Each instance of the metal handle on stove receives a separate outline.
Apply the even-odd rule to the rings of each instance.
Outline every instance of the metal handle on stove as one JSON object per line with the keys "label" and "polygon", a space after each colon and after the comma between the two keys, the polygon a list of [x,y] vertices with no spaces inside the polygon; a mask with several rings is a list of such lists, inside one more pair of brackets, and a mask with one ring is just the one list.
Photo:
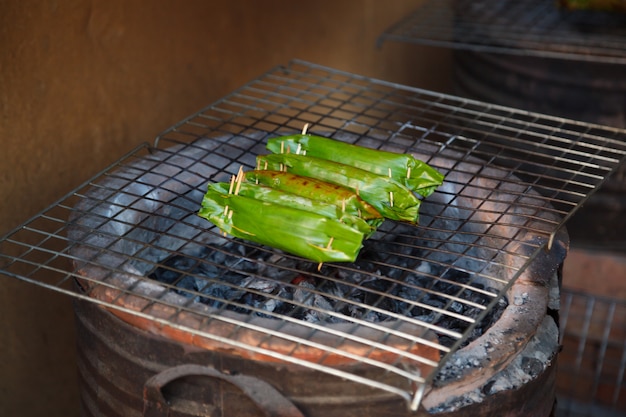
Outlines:
{"label": "metal handle on stove", "polygon": [[189,376],[200,376],[214,378],[234,385],[257,406],[266,417],[304,417],[300,410],[271,385],[255,377],[244,375],[229,375],[207,366],[192,364],[187,364],[169,368],[153,376],[145,383],[143,396],[144,400],[144,408],[143,413],[144,417],[166,417],[171,415],[171,409],[163,393],[163,388],[178,379]]}

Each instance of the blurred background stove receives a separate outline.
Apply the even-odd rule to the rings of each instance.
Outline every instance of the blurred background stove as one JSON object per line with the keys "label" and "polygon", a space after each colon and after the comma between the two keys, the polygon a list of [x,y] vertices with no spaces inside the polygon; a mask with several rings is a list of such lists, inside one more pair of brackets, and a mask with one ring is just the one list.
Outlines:
{"label": "blurred background stove", "polygon": [[[550,0],[512,1],[483,0],[479,1],[445,0],[426,2],[415,12],[381,35],[379,42],[390,41],[450,48],[453,53],[454,92],[458,95],[483,101],[593,123],[622,128],[626,126],[626,13],[620,12],[585,10],[572,10]],[[626,221],[621,214],[626,208],[626,183],[624,167],[606,183],[603,188],[572,220],[569,226],[574,245],[601,247],[608,250],[626,251]]]}
{"label": "blurred background stove", "polygon": [[[624,127],[626,122],[626,18],[624,2],[564,1],[533,0],[525,2],[484,0],[480,1],[445,0],[427,2],[392,26],[380,36],[379,43],[387,42],[419,45],[451,50],[453,58],[453,91],[460,96],[615,127]],[[567,299],[578,307],[564,310],[576,316],[576,325],[564,318],[566,336],[561,368],[562,408],[558,410],[562,415],[583,416],[611,415],[624,412],[619,404],[624,398],[624,341],[623,328],[623,314],[612,316],[626,301],[626,285],[622,279],[626,274],[626,223],[623,214],[626,209],[626,167],[621,167],[567,224],[573,244],[564,271],[564,289],[573,291]],[[612,355],[605,355],[610,344],[616,349]],[[597,409],[596,404],[608,407]]]}

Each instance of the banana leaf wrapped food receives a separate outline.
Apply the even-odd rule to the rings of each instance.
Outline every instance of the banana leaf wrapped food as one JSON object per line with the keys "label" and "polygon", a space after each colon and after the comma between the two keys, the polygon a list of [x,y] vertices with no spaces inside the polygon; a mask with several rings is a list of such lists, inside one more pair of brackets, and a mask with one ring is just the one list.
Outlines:
{"label": "banana leaf wrapped food", "polygon": [[244,178],[248,181],[257,184],[262,184],[277,190],[340,207],[342,212],[357,216],[377,226],[381,224],[384,219],[382,215],[370,204],[366,202],[353,191],[345,187],[317,179],[298,175],[288,172],[273,170],[255,170],[244,172]]}
{"label": "banana leaf wrapped food", "polygon": [[354,262],[365,239],[369,238],[386,218],[414,223],[418,221],[420,198],[430,195],[443,180],[443,176],[431,167],[409,155],[373,150],[325,138],[308,135],[304,134],[271,139],[267,146],[274,154],[257,156],[257,170],[239,173],[230,183],[214,183],[209,185],[198,214],[220,228],[223,233],[269,246],[318,262]]}
{"label": "banana leaf wrapped food", "polygon": [[313,178],[350,189],[365,201],[370,204],[385,217],[393,220],[406,221],[416,223],[418,219],[418,213],[421,201],[406,187],[392,178],[348,165],[311,156],[284,153],[278,154],[261,155],[257,157],[257,169],[264,169],[284,171],[297,175]]}
{"label": "banana leaf wrapped food", "polygon": [[[271,203],[318,214],[331,219],[337,220],[358,230],[369,237],[376,229],[381,222],[369,223],[363,218],[354,213],[345,210],[341,203],[334,203],[311,199],[304,196],[258,184],[251,182],[243,182],[237,185],[237,195],[265,202]],[[226,183],[216,183],[209,186],[214,190],[223,194],[228,194],[231,190],[231,185]]]}
{"label": "banana leaf wrapped food", "polygon": [[306,134],[293,134],[269,139],[266,148],[276,154],[288,153],[305,155],[345,164],[380,175],[390,176],[408,188],[424,197],[429,196],[442,183],[444,176],[432,167],[409,154],[404,154],[378,150],[355,145],[324,137]]}
{"label": "banana leaf wrapped food", "polygon": [[347,223],[317,213],[238,194],[225,192],[225,183],[210,184],[202,202],[202,206],[198,214],[216,225],[224,232],[233,236],[273,247],[318,262],[354,262],[361,248],[365,234]]}

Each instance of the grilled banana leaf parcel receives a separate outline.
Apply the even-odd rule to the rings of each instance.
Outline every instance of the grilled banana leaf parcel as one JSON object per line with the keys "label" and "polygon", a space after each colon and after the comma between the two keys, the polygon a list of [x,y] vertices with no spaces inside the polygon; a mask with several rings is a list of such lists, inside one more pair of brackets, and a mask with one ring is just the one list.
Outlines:
{"label": "grilled banana leaf parcel", "polygon": [[371,205],[363,200],[353,191],[345,187],[333,184],[313,178],[293,174],[288,172],[272,170],[252,170],[244,173],[246,181],[257,184],[265,185],[274,189],[297,195],[306,198],[340,207],[342,212],[354,215],[362,218],[375,224],[380,225],[383,219],[382,215]]}
{"label": "grilled banana leaf parcel", "polygon": [[[380,222],[370,224],[364,219],[355,214],[348,213],[342,206],[312,199],[288,192],[283,191],[259,184],[242,182],[237,187],[237,195],[265,202],[277,204],[318,214],[333,220],[337,220],[356,229],[365,234],[368,238],[373,233],[380,224]],[[210,188],[222,194],[228,194],[231,190],[231,185],[227,183],[213,183]]]}
{"label": "grilled banana leaf parcel", "polygon": [[418,219],[418,213],[421,201],[406,187],[392,178],[340,163],[308,156],[293,154],[270,154],[257,156],[257,169],[265,169],[289,172],[296,175],[314,178],[323,181],[348,188],[354,192],[365,201],[370,204],[385,217],[393,220],[406,221],[416,223]]}
{"label": "grilled banana leaf parcel", "polygon": [[224,232],[236,237],[266,245],[318,262],[351,262],[355,261],[361,247],[364,234],[349,225],[316,213],[235,194],[223,193],[222,185],[218,186],[211,184],[203,199],[199,215],[213,223]]}
{"label": "grilled banana leaf parcel", "polygon": [[305,134],[295,134],[269,139],[266,148],[272,152],[278,154],[286,153],[306,155],[341,163],[365,170],[379,175],[390,176],[411,190],[425,197],[429,196],[442,183],[444,176],[432,167],[410,155],[377,150],[355,145],[324,137]]}

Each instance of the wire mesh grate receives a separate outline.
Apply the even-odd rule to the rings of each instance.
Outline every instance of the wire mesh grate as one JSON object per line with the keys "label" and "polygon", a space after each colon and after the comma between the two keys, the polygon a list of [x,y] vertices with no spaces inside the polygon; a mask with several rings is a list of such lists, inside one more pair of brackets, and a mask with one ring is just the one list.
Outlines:
{"label": "wire mesh grate", "polygon": [[595,295],[565,288],[562,298],[561,320],[562,326],[561,343],[563,347],[559,359],[559,376],[557,380],[557,404],[556,415],[561,417],[614,416],[623,415],[626,409],[626,300]]}
{"label": "wire mesh grate", "polygon": [[[210,348],[238,349],[244,356],[292,363],[397,394],[416,408],[427,385],[431,383],[447,359],[506,308],[506,293],[520,278],[533,279],[538,272],[555,271],[565,254],[557,251],[563,224],[619,164],[626,153],[626,131],[530,113],[388,83],[295,60],[270,71],[161,134],[153,145],[142,145],[0,240],[0,268],[7,275],[106,306],[124,317],[180,335],[188,342]],[[305,123],[313,124],[310,131],[372,148],[411,153],[445,173],[445,185],[422,203],[419,227],[387,221],[365,245],[357,263],[318,265],[262,246],[226,237],[196,214],[208,182],[227,180],[241,168],[252,169],[268,138],[300,130]],[[356,371],[350,365],[356,363],[363,367]]]}
{"label": "wire mesh grate", "polygon": [[480,0],[432,0],[424,2],[415,12],[384,32],[378,42],[395,41],[484,52],[524,55],[552,58],[620,64],[626,64],[626,14],[581,10],[566,10],[558,7],[558,2],[549,0],[515,1]]}

